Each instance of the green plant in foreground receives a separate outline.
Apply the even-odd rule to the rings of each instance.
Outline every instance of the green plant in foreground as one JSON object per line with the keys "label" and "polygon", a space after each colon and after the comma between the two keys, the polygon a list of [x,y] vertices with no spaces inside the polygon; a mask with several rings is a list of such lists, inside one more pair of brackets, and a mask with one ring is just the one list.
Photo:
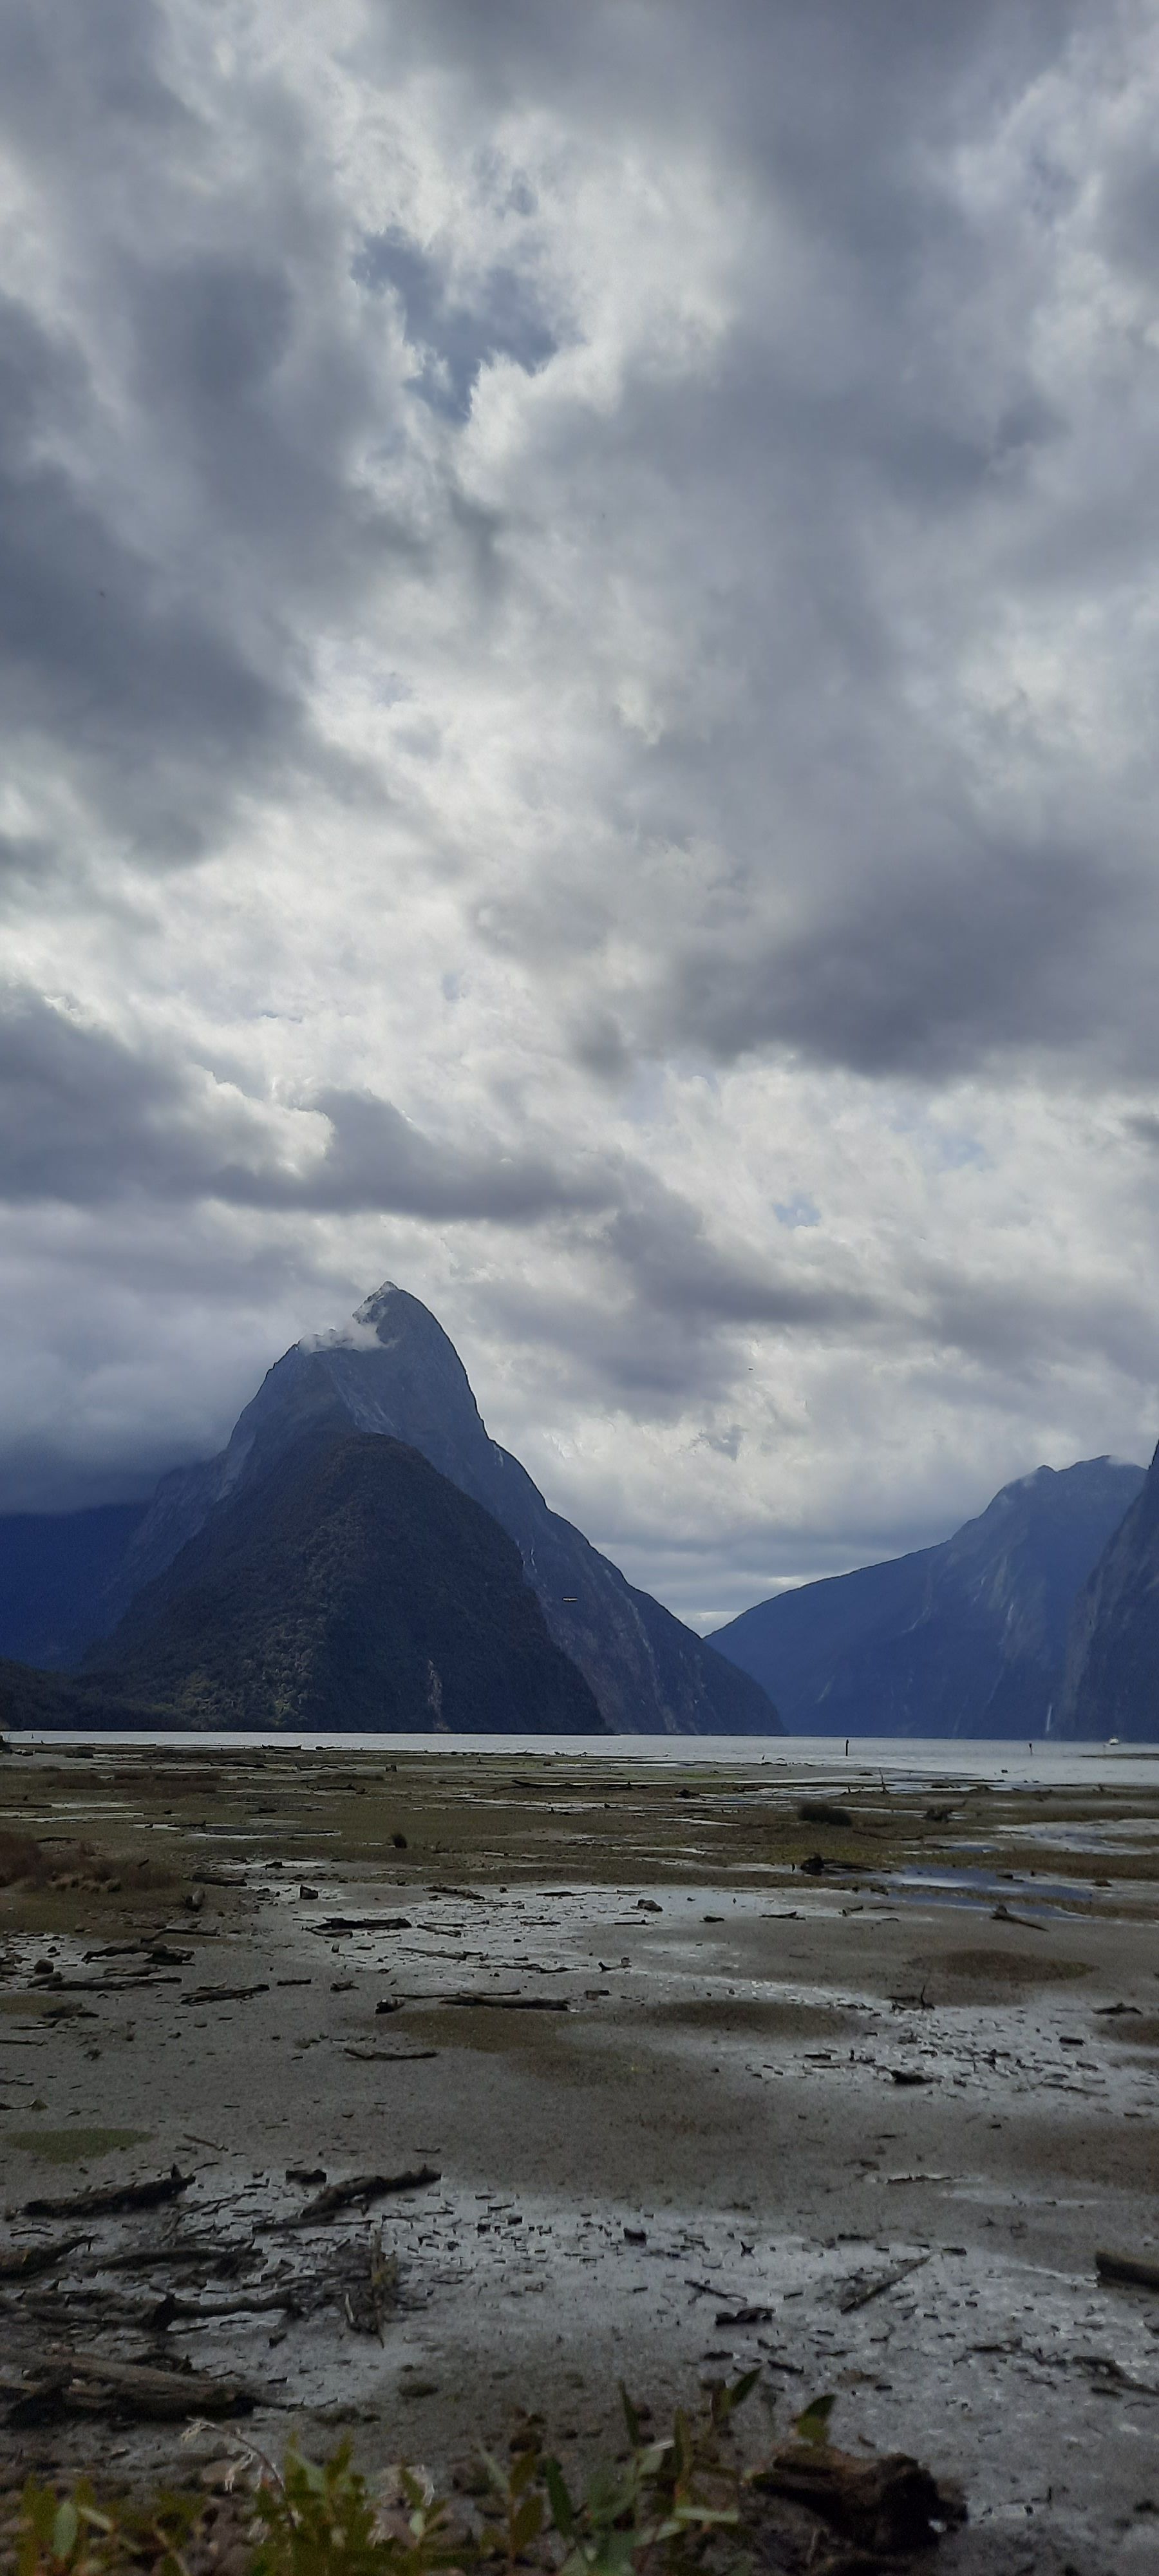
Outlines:
{"label": "green plant in foreground", "polygon": [[109,2505],[98,2505],[91,2483],[82,2478],[64,2498],[53,2488],[31,2479],[24,2488],[12,2562],[16,2576],[115,2576],[113,2572],[146,2567],[152,2576],[187,2576],[181,2552],[195,2533],[204,2512],[203,2498],[163,2492],[143,2509],[124,2499]]}
{"label": "green plant in foreground", "polygon": [[555,2529],[567,2545],[562,2576],[626,2576],[626,2570],[659,2564],[673,2576],[699,2565],[715,2539],[738,2530],[741,2521],[739,2471],[724,2449],[731,2417],[751,2392],[760,2374],[754,2370],[732,2384],[712,2391],[706,2424],[695,2426],[682,2410],[677,2412],[671,2437],[648,2442],[639,2413],[621,2390],[630,2446],[627,2460],[612,2471],[597,2471],[579,2508],[573,2507],[557,2462],[544,2461],[543,2474]]}
{"label": "green plant in foreground", "polygon": [[798,2439],[811,2448],[825,2448],[828,2444],[828,2424],[835,2402],[835,2396],[828,2394],[813,2400],[795,2420],[794,2429]]}
{"label": "green plant in foreground", "polygon": [[260,2482],[254,2497],[255,2543],[246,2576],[411,2576],[466,2564],[461,2543],[452,2530],[450,2504],[438,2498],[425,2474],[403,2465],[392,2474],[396,2489],[393,2502],[383,2503],[352,2464],[347,2441],[323,2465],[309,2461],[291,2446],[281,2474]]}
{"label": "green plant in foreground", "polygon": [[[732,2421],[760,2376],[755,2370],[715,2390],[699,2419],[678,2410],[669,2436],[652,2438],[643,2411],[621,2390],[628,2446],[614,2462],[599,2466],[573,2497],[559,2461],[541,2448],[539,2423],[527,2421],[507,2463],[482,2450],[480,2485],[473,2498],[439,2495],[426,2472],[402,2463],[375,2483],[354,2465],[348,2440],[321,2464],[307,2459],[292,2443],[281,2468],[237,2434],[225,2500],[165,2493],[143,2508],[124,2501],[100,2502],[86,2480],[65,2496],[33,2479],[25,2488],[11,2565],[15,2576],[202,2576],[207,2540],[229,2534],[231,2576],[434,2576],[446,2569],[468,2576],[511,2576],[529,2567],[549,2576],[738,2576],[758,2502],[732,2442]],[[832,2398],[821,2397],[797,2418],[797,2436],[805,2451],[826,2452]]]}

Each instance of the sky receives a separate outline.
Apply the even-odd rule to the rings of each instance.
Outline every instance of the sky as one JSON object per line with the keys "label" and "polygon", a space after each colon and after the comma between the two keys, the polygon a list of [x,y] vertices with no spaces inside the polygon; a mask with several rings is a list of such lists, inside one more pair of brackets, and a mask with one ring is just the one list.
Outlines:
{"label": "sky", "polygon": [[269,1363],[391,1277],[431,1304],[459,1347],[491,1431],[630,1576],[705,1629],[777,1587],[935,1540],[1040,1461],[1150,1456],[1159,1428],[1159,804],[1159,8],[1062,0],[710,0],[7,0],[0,22],[0,1509],[65,1509],[144,1493],[163,1469],[216,1449]]}

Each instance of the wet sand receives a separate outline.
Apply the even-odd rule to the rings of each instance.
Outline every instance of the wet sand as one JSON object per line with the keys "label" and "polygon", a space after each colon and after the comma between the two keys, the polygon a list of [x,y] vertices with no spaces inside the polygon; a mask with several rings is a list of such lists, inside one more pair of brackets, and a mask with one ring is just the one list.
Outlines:
{"label": "wet sand", "polygon": [[[945,2569],[1139,2571],[1159,2561],[1159,2296],[1098,2283],[1097,2247],[1159,2258],[1155,2118],[1159,2049],[1159,1790],[854,1782],[845,1798],[810,1775],[628,1766],[558,1757],[204,1750],[109,1746],[87,1761],[57,1748],[15,1752],[3,1765],[9,1825],[38,1846],[40,1879],[0,1889],[0,2140],[8,2251],[83,2237],[61,2264],[4,2291],[6,2405],[49,2346],[239,2373],[263,2393],[255,2438],[322,2448],[348,2427],[364,2454],[452,2463],[532,2406],[568,2458],[608,2441],[620,2378],[658,2411],[755,2362],[780,2428],[814,2395],[836,2390],[840,2439],[912,2451],[966,2486],[972,2523],[941,2552]],[[157,2210],[82,2220],[23,2215],[25,2203],[166,2172],[175,2160],[191,2185]],[[179,2452],[174,2427],[126,2422],[100,2431],[102,2455],[126,2473],[212,2458],[220,2431]],[[427,2168],[439,2179],[319,2224],[293,2225],[322,2183]],[[9,2469],[91,2457],[92,2427],[66,2418],[6,2430]],[[259,1989],[197,2004],[201,1987]]]}

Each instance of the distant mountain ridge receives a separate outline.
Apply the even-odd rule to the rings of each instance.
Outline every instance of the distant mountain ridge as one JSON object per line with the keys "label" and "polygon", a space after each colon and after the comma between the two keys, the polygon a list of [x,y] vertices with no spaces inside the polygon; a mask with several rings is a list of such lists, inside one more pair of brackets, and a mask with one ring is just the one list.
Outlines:
{"label": "distant mountain ridge", "polygon": [[311,1441],[355,1433],[388,1438],[413,1450],[496,1521],[514,1543],[551,1639],[586,1680],[604,1729],[619,1732],[772,1734],[783,1730],[764,1690],[646,1594],[639,1591],[572,1526],[552,1512],[519,1462],[488,1437],[458,1353],[433,1315],[410,1294],[388,1282],[363,1304],[345,1332],[295,1346],[272,1368],[218,1457],[163,1478],[108,1586],[90,1637],[109,1637],[146,1586],[156,1582],[209,1524],[257,1483],[266,1483]]}
{"label": "distant mountain ridge", "polygon": [[0,1515],[0,1656],[43,1667],[60,1669],[74,1663],[106,1615],[108,1589],[147,1507],[144,1503],[95,1506],[69,1513]]}
{"label": "distant mountain ridge", "polygon": [[1063,1738],[1153,1741],[1159,1737],[1159,1448],[1141,1488],[1089,1576],[1077,1601],[1071,1628],[1064,1689],[1057,1731]]}
{"label": "distant mountain ridge", "polygon": [[1034,1737],[1063,1731],[1062,1707],[1068,1630],[1082,1586],[1145,1483],[1145,1470],[1103,1457],[1057,1471],[1044,1467],[1002,1489],[984,1512],[937,1546],[787,1591],[743,1613],[713,1634],[711,1642],[769,1689],[790,1732],[885,1736]]}

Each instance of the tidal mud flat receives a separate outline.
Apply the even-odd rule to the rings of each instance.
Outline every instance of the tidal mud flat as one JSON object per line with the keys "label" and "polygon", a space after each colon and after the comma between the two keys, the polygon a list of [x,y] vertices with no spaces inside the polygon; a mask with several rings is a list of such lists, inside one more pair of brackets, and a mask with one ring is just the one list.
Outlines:
{"label": "tidal mud flat", "polygon": [[[348,2429],[364,2455],[452,2464],[535,2409],[566,2460],[609,2445],[621,2379],[658,2412],[752,2365],[783,2431],[811,2398],[835,2392],[838,2438],[912,2452],[965,2487],[972,2520],[942,2547],[945,2569],[1143,2570],[1159,2559],[1159,2289],[1099,2276],[1099,2251],[1159,2267],[1155,2119],[1159,2045],[1159,1787],[1013,1786],[958,1779],[857,1772],[836,1790],[808,1765],[726,1773],[695,1754],[662,1770],[599,1758],[201,1747],[20,1748],[4,1761],[0,1966],[4,2475],[101,2459],[126,2476],[197,2472],[224,2447],[215,2417],[253,2406],[242,2428],[275,2451],[291,2431],[319,2451]],[[212,2427],[181,2444],[189,2415]]]}

